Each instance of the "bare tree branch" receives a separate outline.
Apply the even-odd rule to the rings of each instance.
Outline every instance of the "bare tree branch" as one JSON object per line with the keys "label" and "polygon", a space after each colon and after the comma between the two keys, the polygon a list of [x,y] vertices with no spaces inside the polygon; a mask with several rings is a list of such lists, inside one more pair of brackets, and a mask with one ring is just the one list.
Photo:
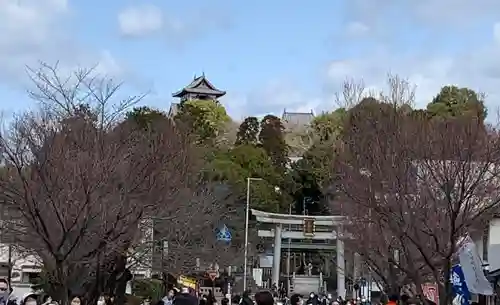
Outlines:
{"label": "bare tree branch", "polygon": [[[454,255],[463,236],[480,232],[500,206],[499,168],[500,156],[500,138],[495,130],[486,130],[481,121],[467,116],[444,120],[424,118],[402,109],[412,95],[396,86],[389,94],[389,103],[370,103],[358,106],[352,109],[348,123],[344,130],[343,145],[335,165],[339,175],[337,180],[338,198],[343,204],[334,206],[351,219],[352,225],[346,228],[357,240],[351,246],[376,268],[396,271],[407,277],[418,291],[424,282],[430,280],[440,284],[443,292],[448,288],[448,273],[455,259]],[[392,274],[386,281],[399,282],[400,278]],[[397,261],[391,258],[395,250],[401,255]],[[443,302],[447,302],[447,296],[443,295]]]}
{"label": "bare tree branch", "polygon": [[[97,274],[118,262],[117,257],[123,256],[133,244],[139,234],[141,219],[154,214],[164,206],[180,202],[178,198],[182,197],[189,201],[198,185],[197,157],[188,140],[169,119],[160,120],[153,125],[154,132],[148,132],[128,121],[117,123],[124,110],[143,96],[133,97],[114,103],[119,86],[113,85],[111,80],[101,79],[92,75],[92,70],[80,70],[74,73],[74,78],[62,78],[57,68],[42,64],[41,70],[30,70],[36,89],[29,94],[40,102],[40,109],[15,118],[9,129],[0,135],[0,150],[2,154],[3,167],[0,177],[0,203],[5,211],[3,234],[9,235],[18,246],[41,259],[48,274],[56,285],[56,296],[63,304],[67,303],[68,291],[76,286],[80,289],[87,276],[95,278]],[[99,295],[101,287],[93,287],[90,299]]]}

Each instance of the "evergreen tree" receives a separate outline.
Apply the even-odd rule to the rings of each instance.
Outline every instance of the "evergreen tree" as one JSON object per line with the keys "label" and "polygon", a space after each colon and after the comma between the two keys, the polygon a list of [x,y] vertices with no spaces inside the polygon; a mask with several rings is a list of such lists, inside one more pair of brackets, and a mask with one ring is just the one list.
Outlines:
{"label": "evergreen tree", "polygon": [[259,140],[263,148],[267,153],[271,160],[274,166],[278,169],[285,170],[288,160],[288,147],[285,141],[284,134],[284,127],[280,119],[273,115],[266,115],[261,122],[261,130],[259,136]]}
{"label": "evergreen tree", "polygon": [[257,145],[260,128],[258,119],[255,117],[248,117],[240,124],[237,134],[236,145]]}

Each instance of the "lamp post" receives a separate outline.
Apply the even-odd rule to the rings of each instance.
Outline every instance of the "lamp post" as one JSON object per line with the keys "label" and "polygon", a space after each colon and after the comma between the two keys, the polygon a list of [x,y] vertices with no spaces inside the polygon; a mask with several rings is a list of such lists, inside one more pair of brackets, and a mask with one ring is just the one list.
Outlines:
{"label": "lamp post", "polygon": [[[291,265],[290,267],[291,261],[290,263],[291,253],[291,238],[288,238],[288,242],[287,261],[286,267],[287,275],[287,294],[291,293],[290,292],[291,284],[290,273]],[[289,215],[293,214],[292,213],[292,205],[290,202],[289,207]],[[288,229],[289,233],[291,230],[291,224],[289,224]]]}
{"label": "lamp post", "polygon": [[245,224],[245,231],[244,252],[244,266],[243,291],[246,291],[247,287],[247,274],[248,254],[248,236],[249,224],[250,202],[250,187],[251,181],[257,181],[264,180],[261,178],[254,178],[248,177],[247,180],[247,186],[246,203]]}
{"label": "lamp post", "polygon": [[7,279],[10,286],[11,285],[12,275],[12,247],[11,243],[9,243],[8,248],[8,275]]}
{"label": "lamp post", "polygon": [[[247,187],[246,202],[245,225],[245,231],[244,254],[244,272],[243,287],[243,291],[246,291],[247,287],[247,275],[248,253],[248,241],[249,225],[250,203],[250,187],[251,181],[261,181],[265,179],[261,178],[256,178],[248,177],[247,180]],[[275,185],[274,190],[276,193],[280,193],[280,189],[277,185],[276,187]]]}

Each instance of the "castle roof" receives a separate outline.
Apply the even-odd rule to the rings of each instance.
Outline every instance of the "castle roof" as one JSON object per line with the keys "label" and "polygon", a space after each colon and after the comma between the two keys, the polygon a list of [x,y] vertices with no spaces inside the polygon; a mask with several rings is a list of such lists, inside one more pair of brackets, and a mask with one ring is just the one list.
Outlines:
{"label": "castle roof", "polygon": [[188,93],[200,94],[204,94],[210,96],[220,97],[225,95],[226,92],[218,89],[206,78],[203,73],[200,77],[194,77],[193,81],[187,86],[177,92],[172,94],[173,97],[181,97]]}

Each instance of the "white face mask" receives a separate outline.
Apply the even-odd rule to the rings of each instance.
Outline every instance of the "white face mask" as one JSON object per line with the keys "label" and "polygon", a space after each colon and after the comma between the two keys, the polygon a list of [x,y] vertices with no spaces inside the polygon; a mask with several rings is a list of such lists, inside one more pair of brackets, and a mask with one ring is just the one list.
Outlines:
{"label": "white face mask", "polygon": [[37,305],[37,302],[35,301],[29,301],[24,304],[26,305]]}

